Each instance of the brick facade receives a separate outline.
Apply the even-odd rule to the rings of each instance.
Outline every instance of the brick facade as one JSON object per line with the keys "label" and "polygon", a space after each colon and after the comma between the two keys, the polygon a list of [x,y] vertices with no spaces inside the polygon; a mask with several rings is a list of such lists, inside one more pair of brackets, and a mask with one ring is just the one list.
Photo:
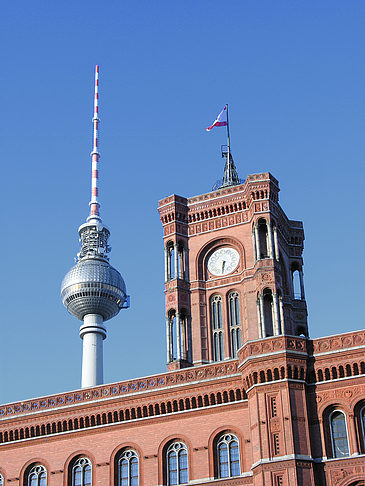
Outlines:
{"label": "brick facade", "polygon": [[[186,446],[189,484],[204,484],[271,486],[333,486],[359,486],[365,484],[365,330],[312,340],[308,338],[307,313],[302,276],[303,224],[286,217],[278,202],[279,184],[269,173],[248,176],[245,183],[188,199],[174,195],[160,201],[159,210],[164,232],[166,269],[165,280],[168,371],[157,375],[0,406],[0,470],[4,485],[26,484],[32,465],[39,464],[47,470],[47,486],[71,486],[71,471],[76,457],[87,457],[91,464],[93,485],[117,485],[117,466],[121,450],[134,450],[138,457],[139,485],[167,485],[167,451],[170,444],[177,441]],[[223,478],[218,448],[224,436],[228,442],[232,436],[239,444],[239,472]],[[240,256],[231,272],[225,273],[225,260],[214,274],[207,268],[212,257],[221,248],[234,249]],[[217,308],[216,323],[212,317]]]}

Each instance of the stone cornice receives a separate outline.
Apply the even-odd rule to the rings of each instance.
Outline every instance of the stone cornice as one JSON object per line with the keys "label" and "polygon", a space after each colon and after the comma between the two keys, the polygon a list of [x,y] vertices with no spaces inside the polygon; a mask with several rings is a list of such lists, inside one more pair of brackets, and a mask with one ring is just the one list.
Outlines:
{"label": "stone cornice", "polygon": [[314,339],[312,342],[313,344],[313,355],[316,357],[326,354],[331,353],[338,351],[347,350],[350,348],[365,346],[365,329],[357,331]]}
{"label": "stone cornice", "polygon": [[289,352],[300,355],[305,356],[307,355],[307,339],[294,336],[280,335],[282,336],[278,336],[247,342],[238,352],[240,363],[239,368],[241,368],[247,361],[258,358]]}

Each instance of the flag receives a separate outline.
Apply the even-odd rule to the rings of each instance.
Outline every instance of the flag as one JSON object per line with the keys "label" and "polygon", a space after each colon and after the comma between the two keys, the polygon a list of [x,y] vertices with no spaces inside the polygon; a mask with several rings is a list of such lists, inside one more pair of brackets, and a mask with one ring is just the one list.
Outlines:
{"label": "flag", "polygon": [[227,126],[227,104],[222,111],[219,114],[217,118],[214,122],[210,127],[206,128],[207,131],[210,131],[213,127],[226,126]]}

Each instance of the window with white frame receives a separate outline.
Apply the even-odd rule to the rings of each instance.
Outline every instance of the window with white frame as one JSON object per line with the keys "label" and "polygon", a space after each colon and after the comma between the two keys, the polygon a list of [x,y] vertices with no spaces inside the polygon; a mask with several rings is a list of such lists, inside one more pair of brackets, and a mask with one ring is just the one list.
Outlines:
{"label": "window with white frame", "polygon": [[37,465],[32,466],[29,471],[27,477],[27,486],[46,486],[47,482],[47,472],[46,468],[42,465],[37,464]]}
{"label": "window with white frame", "polygon": [[138,486],[139,482],[139,461],[137,453],[133,449],[129,449],[124,451],[119,455],[118,462],[118,486]]}
{"label": "window with white frame", "polygon": [[224,340],[223,321],[222,302],[222,298],[220,295],[216,295],[211,298],[211,317],[213,345],[213,357],[214,361],[220,361],[224,359]]}
{"label": "window with white frame", "polygon": [[187,448],[185,444],[181,442],[173,442],[168,448],[166,452],[167,478],[167,482],[168,486],[185,484],[189,482],[188,473],[188,453]]}
{"label": "window with white frame", "polygon": [[79,457],[74,463],[72,467],[72,475],[71,473],[72,481],[72,486],[92,486],[92,468],[91,461],[86,457]]}
{"label": "window with white frame", "polygon": [[349,455],[349,448],[347,428],[346,419],[345,415],[342,411],[336,410],[331,413],[329,418],[330,424],[330,428],[332,449],[333,457],[339,458],[340,457],[345,457]]}
{"label": "window with white frame", "polygon": [[241,335],[240,312],[240,307],[239,296],[238,292],[230,292],[228,295],[229,324],[230,326],[231,352],[231,357],[237,357],[237,352],[241,345]]}
{"label": "window with white frame", "polygon": [[239,443],[238,439],[235,435],[230,433],[226,433],[219,438],[217,442],[217,472],[219,478],[227,478],[241,475],[240,474],[240,460]]}

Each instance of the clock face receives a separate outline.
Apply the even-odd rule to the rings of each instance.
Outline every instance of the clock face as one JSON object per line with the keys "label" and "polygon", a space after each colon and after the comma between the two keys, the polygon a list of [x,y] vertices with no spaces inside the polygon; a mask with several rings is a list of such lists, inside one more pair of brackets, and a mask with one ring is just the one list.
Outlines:
{"label": "clock face", "polygon": [[228,247],[224,247],[217,250],[209,257],[208,262],[208,269],[210,273],[216,276],[222,276],[227,275],[234,271],[238,265],[239,261],[239,255],[238,251],[232,248]]}

